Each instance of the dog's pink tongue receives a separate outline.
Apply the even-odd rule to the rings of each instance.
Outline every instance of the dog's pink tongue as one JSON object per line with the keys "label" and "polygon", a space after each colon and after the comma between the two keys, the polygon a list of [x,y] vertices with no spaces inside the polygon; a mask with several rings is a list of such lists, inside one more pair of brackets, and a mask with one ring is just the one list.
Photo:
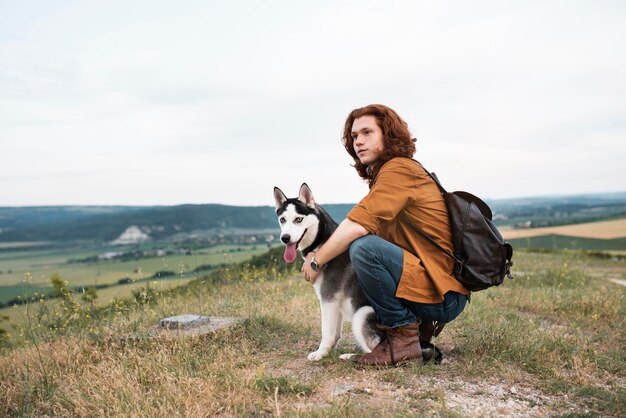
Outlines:
{"label": "dog's pink tongue", "polygon": [[296,248],[297,244],[295,242],[294,244],[290,244],[286,246],[284,254],[284,259],[287,263],[291,263],[295,260],[297,255],[296,252]]}

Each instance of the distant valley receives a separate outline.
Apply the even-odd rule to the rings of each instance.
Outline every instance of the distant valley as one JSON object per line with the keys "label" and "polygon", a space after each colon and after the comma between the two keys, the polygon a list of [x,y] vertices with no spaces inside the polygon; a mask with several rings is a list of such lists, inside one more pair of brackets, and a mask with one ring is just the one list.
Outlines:
{"label": "distant valley", "polygon": [[[72,291],[80,293],[90,288],[97,290],[99,304],[106,304],[112,299],[132,296],[139,286],[157,283],[161,289],[179,286],[225,265],[262,254],[272,247],[280,246],[278,224],[273,206],[244,207],[214,204],[188,205],[172,206],[88,206],[0,207],[0,315],[11,315],[10,307],[29,301],[29,295],[35,292],[53,297],[51,282],[54,278],[66,280]],[[494,213],[494,220],[516,251],[524,249],[543,252],[574,250],[599,258],[626,259],[626,193],[543,197],[487,201]],[[329,204],[323,206],[337,222],[343,220],[354,204]]]}
{"label": "distant valley", "polygon": [[[149,242],[201,240],[216,243],[249,243],[260,240],[269,241],[279,232],[273,206],[233,206],[214,204],[186,205],[173,206],[80,206],[0,207],[0,244],[0,249],[8,247],[17,248],[21,245],[44,245],[52,243],[59,244],[78,241],[124,245]],[[498,200],[487,200],[493,211],[496,225],[514,228],[527,228],[544,227],[626,217],[626,192],[614,193]],[[330,204],[323,207],[338,221],[342,220],[354,204]],[[14,245],[8,243],[23,243]]]}

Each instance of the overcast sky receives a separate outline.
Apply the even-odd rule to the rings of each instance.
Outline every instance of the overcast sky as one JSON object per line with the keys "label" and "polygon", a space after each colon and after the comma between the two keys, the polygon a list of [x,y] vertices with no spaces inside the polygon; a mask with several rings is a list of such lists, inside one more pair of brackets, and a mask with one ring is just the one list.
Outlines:
{"label": "overcast sky", "polygon": [[355,203],[367,192],[340,140],[344,120],[351,110],[374,102],[394,108],[408,123],[418,141],[416,158],[438,175],[448,190],[464,189],[487,199],[626,190],[626,2],[620,1],[201,1],[0,1],[0,206],[76,204],[154,204],[219,203],[241,205],[272,205],[274,185],[294,197],[301,183],[307,181],[319,203]]}

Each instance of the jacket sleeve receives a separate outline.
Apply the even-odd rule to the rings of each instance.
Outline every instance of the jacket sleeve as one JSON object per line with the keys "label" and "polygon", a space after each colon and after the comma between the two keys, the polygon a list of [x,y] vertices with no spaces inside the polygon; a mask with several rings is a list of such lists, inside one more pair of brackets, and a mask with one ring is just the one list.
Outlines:
{"label": "jacket sleeve", "polygon": [[371,233],[375,234],[379,232],[381,225],[392,220],[407,206],[413,202],[416,190],[416,175],[411,166],[405,161],[393,159],[381,167],[375,183],[366,196],[348,213],[347,218],[361,225]]}

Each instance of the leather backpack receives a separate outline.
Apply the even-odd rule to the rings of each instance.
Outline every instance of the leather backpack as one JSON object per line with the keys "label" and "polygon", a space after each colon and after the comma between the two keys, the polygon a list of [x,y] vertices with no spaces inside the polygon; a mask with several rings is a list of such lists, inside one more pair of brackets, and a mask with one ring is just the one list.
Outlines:
{"label": "leather backpack", "polygon": [[510,243],[506,242],[492,221],[492,212],[488,205],[478,197],[463,191],[447,192],[440,183],[436,175],[431,173],[422,166],[426,172],[435,182],[439,188],[446,203],[452,231],[453,243],[453,253],[445,249],[429,236],[418,228],[413,226],[416,231],[434,246],[455,260],[454,275],[469,291],[478,291],[499,285],[503,282],[505,276],[513,279],[511,272],[513,249]]}

